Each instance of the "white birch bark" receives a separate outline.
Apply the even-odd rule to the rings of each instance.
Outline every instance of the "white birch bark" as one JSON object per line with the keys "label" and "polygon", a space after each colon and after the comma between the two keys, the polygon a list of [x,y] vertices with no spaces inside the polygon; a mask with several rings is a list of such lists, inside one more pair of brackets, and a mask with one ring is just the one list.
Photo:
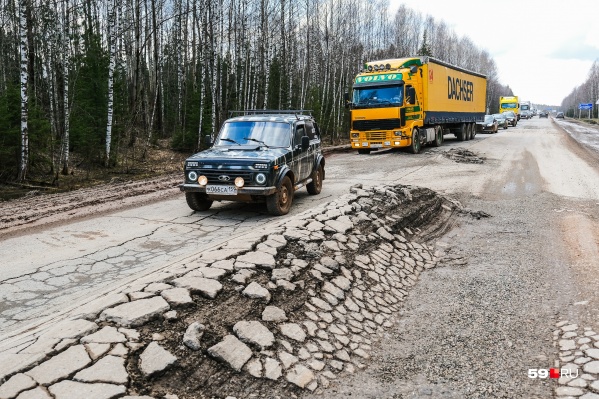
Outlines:
{"label": "white birch bark", "polygon": [[27,176],[27,172],[29,152],[28,123],[28,53],[27,30],[27,24],[26,13],[28,0],[19,0],[19,24],[20,46],[20,82],[21,104],[21,151],[19,173],[18,179],[21,181],[25,180]]}
{"label": "white birch bark", "polygon": [[70,57],[70,49],[69,26],[70,22],[69,13],[69,9],[70,5],[68,0],[64,0],[63,3],[63,30],[62,34],[63,52],[63,99],[64,127],[61,156],[62,175],[67,175],[69,172],[70,124],[69,83]]}
{"label": "white birch bark", "polygon": [[109,1],[108,6],[109,7],[108,30],[109,59],[108,80],[107,120],[106,132],[105,155],[105,166],[108,167],[110,162],[110,157],[112,138],[113,115],[114,111],[114,76],[116,53],[116,42],[117,38],[116,29],[118,17],[117,8],[114,3],[114,1]]}

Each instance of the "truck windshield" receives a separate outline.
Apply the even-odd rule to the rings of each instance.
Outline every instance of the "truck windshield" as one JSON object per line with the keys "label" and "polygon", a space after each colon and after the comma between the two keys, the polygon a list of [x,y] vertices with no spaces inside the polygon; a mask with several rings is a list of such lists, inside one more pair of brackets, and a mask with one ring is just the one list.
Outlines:
{"label": "truck windshield", "polygon": [[501,103],[501,108],[506,109],[517,108],[517,104],[515,103],[503,103],[502,105]]}
{"label": "truck windshield", "polygon": [[262,142],[269,147],[288,147],[290,143],[291,132],[289,123],[279,122],[245,121],[237,121],[235,122],[228,122],[224,124],[216,141],[215,146],[227,146],[250,145],[254,146],[258,143]]}
{"label": "truck windshield", "polygon": [[396,106],[403,103],[403,86],[398,85],[396,86],[379,86],[357,87],[353,89],[353,104],[358,107],[365,106]]}
{"label": "truck windshield", "polygon": [[521,110],[529,110],[529,106],[527,105],[521,105]]}

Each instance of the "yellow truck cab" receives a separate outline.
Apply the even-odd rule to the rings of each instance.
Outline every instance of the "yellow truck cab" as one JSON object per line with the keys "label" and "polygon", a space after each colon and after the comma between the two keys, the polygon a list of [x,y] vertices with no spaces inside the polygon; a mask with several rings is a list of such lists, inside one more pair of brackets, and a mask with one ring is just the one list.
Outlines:
{"label": "yellow truck cab", "polygon": [[468,140],[474,138],[476,131],[476,122],[484,119],[486,104],[486,76],[457,67],[429,57],[413,57],[407,58],[382,60],[364,63],[364,69],[355,78],[352,89],[352,94],[346,93],[346,107],[350,108],[350,142],[352,147],[362,154],[366,154],[378,149],[408,147],[412,153],[418,153],[422,145],[429,144],[436,146],[442,145],[444,134],[452,133],[460,140]]}
{"label": "yellow truck cab", "polygon": [[520,120],[520,107],[519,103],[518,96],[501,96],[499,103],[499,112],[501,113],[505,111],[512,111],[516,114],[517,120]]}

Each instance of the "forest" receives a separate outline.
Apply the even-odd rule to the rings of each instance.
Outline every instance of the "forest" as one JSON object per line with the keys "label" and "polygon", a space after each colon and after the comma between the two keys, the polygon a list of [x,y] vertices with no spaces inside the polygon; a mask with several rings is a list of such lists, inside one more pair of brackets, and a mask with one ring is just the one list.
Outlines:
{"label": "forest", "polygon": [[342,104],[343,93],[351,88],[351,81],[365,61],[419,55],[427,55],[488,76],[487,105],[491,112],[497,112],[499,95],[512,95],[511,89],[498,81],[495,62],[486,50],[478,48],[469,37],[460,37],[445,22],[402,6],[391,14],[388,1],[382,0],[0,0],[0,183],[59,186],[72,176],[88,179],[97,174],[134,173],[155,148],[165,148],[187,154],[203,149],[203,137],[214,135],[231,110],[260,109],[311,109],[320,124],[326,143],[343,143],[348,137],[348,115]]}
{"label": "forest", "polygon": [[592,103],[594,104],[599,98],[599,60],[595,60],[592,65],[588,73],[587,79],[580,85],[574,88],[569,95],[564,98],[561,105],[561,110],[569,117],[595,118],[599,118],[599,107],[593,104],[593,110],[589,116],[589,111],[584,111],[580,112],[578,108],[579,104]]}

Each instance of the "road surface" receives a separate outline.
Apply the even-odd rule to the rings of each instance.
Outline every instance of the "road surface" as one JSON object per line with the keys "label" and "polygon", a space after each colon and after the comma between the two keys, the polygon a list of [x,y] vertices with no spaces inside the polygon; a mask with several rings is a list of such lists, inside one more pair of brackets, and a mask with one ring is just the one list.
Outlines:
{"label": "road surface", "polygon": [[[436,245],[447,254],[446,266],[426,272],[405,303],[401,322],[375,349],[375,355],[366,371],[337,381],[326,397],[391,397],[549,397],[556,388],[552,381],[527,378],[529,368],[548,368],[570,355],[556,351],[558,338],[563,338],[556,325],[595,329],[599,302],[595,287],[599,281],[599,176],[596,132],[569,122],[534,118],[495,134],[480,134],[472,141],[460,142],[446,135],[447,142],[438,149],[427,148],[418,156],[399,151],[383,151],[363,157],[351,152],[328,156],[323,192],[318,196],[309,196],[303,191],[298,193],[290,216],[339,197],[357,182],[366,186],[400,183],[428,187],[460,202],[467,208],[492,216],[478,220],[465,219]],[[11,336],[39,324],[53,322],[96,295],[109,292],[144,275],[179,264],[205,250],[227,242],[238,235],[258,229],[268,231],[286,219],[269,217],[261,205],[217,204],[207,214],[190,212],[182,195],[173,191],[172,197],[154,203],[56,225],[36,227],[5,238],[0,243],[0,336]],[[485,160],[481,163],[457,162],[446,156],[455,150],[468,150]]]}

